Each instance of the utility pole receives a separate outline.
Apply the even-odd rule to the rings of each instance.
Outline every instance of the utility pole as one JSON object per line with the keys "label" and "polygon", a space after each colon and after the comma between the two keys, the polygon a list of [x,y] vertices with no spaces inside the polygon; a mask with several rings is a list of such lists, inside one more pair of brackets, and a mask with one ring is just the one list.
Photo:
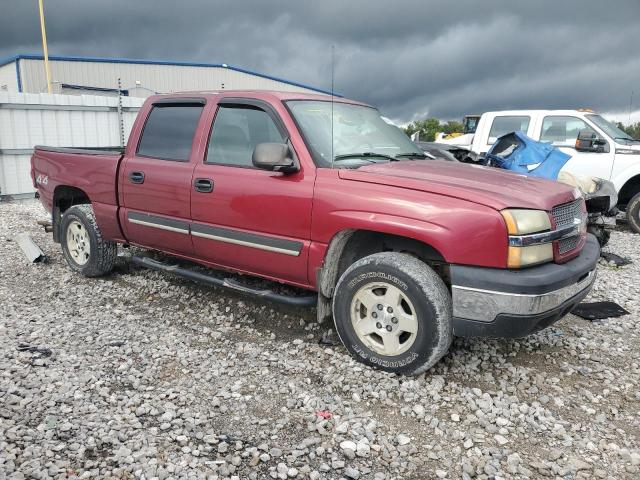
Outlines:
{"label": "utility pole", "polygon": [[119,126],[120,140],[120,145],[123,149],[125,145],[125,139],[123,114],[122,95],[122,84],[120,76],[118,79],[118,99],[117,110]]}
{"label": "utility pole", "polygon": [[49,64],[48,51],[47,44],[45,23],[44,12],[43,0],[39,0],[39,9],[43,49],[45,70],[47,85],[47,91],[50,95],[52,92],[52,86],[50,69]]}

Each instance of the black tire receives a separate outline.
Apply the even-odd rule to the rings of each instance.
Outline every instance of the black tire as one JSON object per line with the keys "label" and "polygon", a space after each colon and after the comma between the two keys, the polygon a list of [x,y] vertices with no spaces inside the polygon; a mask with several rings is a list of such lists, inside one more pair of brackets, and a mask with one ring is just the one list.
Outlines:
{"label": "black tire", "polygon": [[[60,224],[60,238],[64,257],[71,269],[87,277],[96,277],[105,275],[113,270],[117,256],[117,243],[103,240],[100,230],[96,222],[92,206],[88,204],[74,206],[65,211]],[[68,242],[68,230],[78,223],[81,224],[87,232],[89,241],[89,251],[86,263],[81,264],[76,261],[70,250]]]}
{"label": "black tire", "polygon": [[[367,365],[398,374],[419,374],[433,366],[446,354],[452,341],[452,305],[450,293],[441,278],[425,263],[408,254],[391,252],[373,254],[357,261],[344,272],[337,283],[333,303],[333,313],[336,329],[342,342],[354,358]],[[417,319],[417,330],[412,337],[412,343],[407,343],[407,350],[396,355],[384,355],[369,346],[376,339],[387,335],[385,327],[371,334],[363,340],[356,332],[352,319],[352,308],[358,318],[362,313],[363,304],[353,300],[359,293],[378,284],[394,287],[409,300],[411,306],[415,311],[412,316]],[[384,312],[388,307],[384,306],[382,310],[386,322],[390,321]],[[373,314],[365,307],[367,317]],[[372,291],[377,295],[384,293],[384,287],[381,292]],[[373,320],[376,326],[382,325]]]}
{"label": "black tire", "polygon": [[635,233],[640,233],[640,193],[638,193],[629,201],[626,208],[627,216],[627,220],[630,227]]}

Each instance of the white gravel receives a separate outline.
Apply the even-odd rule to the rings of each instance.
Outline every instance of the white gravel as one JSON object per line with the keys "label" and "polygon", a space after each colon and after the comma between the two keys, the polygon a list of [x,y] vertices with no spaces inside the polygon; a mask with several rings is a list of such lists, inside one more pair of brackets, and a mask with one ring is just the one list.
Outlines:
{"label": "white gravel", "polygon": [[[315,324],[314,311],[293,310],[255,301],[153,272],[121,266],[115,274],[102,279],[86,279],[68,270],[57,246],[34,222],[47,214],[37,202],[0,204],[0,478],[281,478],[415,479],[430,478],[638,478],[640,474],[640,340],[639,335],[640,235],[615,231],[609,250],[632,259],[634,264],[618,269],[602,263],[592,299],[615,300],[632,313],[628,316],[592,323],[570,315],[553,327],[521,341],[456,340],[449,354],[429,372],[416,377],[399,377],[360,366],[338,345],[318,344],[327,327]],[[50,258],[50,263],[29,265],[12,238],[18,232],[29,232]]]}

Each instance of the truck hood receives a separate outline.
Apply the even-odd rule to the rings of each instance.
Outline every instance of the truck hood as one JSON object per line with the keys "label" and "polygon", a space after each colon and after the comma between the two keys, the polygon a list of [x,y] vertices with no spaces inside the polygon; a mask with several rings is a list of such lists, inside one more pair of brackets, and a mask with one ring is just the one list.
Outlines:
{"label": "truck hood", "polygon": [[539,179],[490,167],[443,161],[418,160],[383,163],[361,167],[355,170],[340,170],[339,175],[342,179],[390,186],[420,191],[457,198],[484,205],[499,210],[506,208],[516,208],[537,209],[549,211],[556,205],[569,202],[578,197],[571,187],[554,181]]}

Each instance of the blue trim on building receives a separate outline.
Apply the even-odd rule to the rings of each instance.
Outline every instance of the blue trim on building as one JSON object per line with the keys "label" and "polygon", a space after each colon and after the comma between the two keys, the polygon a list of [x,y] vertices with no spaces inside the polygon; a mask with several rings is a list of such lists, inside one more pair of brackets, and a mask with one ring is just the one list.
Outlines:
{"label": "blue trim on building", "polygon": [[[54,56],[50,55],[48,60],[55,61],[88,62],[103,63],[119,63],[149,65],[183,66],[192,67],[227,68],[239,72],[287,84],[294,86],[311,90],[321,93],[331,95],[330,91],[277,77],[226,64],[216,64],[192,62],[166,61],[122,58],[89,57],[67,56]],[[20,54],[0,59],[0,67],[15,61],[17,65],[20,59],[31,60],[43,60],[43,56],[36,54]],[[333,95],[339,97],[343,96],[339,94],[335,93]]]}
{"label": "blue trim on building", "polygon": [[1,59],[0,60],[0,67],[13,62],[17,60],[20,57],[17,55],[13,55],[15,56],[5,57]]}

